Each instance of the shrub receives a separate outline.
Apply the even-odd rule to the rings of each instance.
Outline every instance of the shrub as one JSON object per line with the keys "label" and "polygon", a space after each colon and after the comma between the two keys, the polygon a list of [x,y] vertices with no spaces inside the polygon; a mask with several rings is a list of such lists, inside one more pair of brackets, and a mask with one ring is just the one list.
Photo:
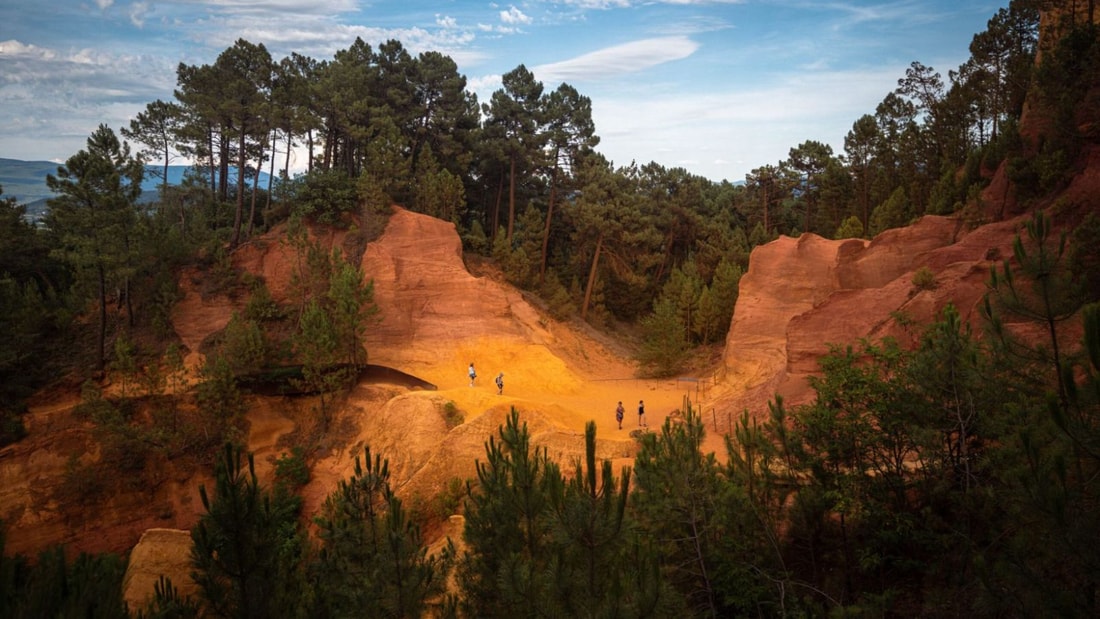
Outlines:
{"label": "shrub", "polygon": [[441,520],[445,520],[452,515],[457,513],[462,505],[462,501],[466,493],[466,484],[464,480],[455,476],[448,481],[446,487],[432,498],[430,507],[432,514]]}
{"label": "shrub", "polygon": [[266,321],[279,320],[284,317],[284,313],[272,297],[268,288],[262,279],[257,279],[251,284],[252,293],[244,309],[244,317],[251,321]]}
{"label": "shrub", "polygon": [[864,231],[862,223],[859,218],[853,215],[844,220],[835,233],[835,239],[862,238]]}
{"label": "shrub", "polygon": [[911,281],[914,286],[919,290],[933,290],[937,285],[935,275],[927,266],[921,266],[914,274]]}
{"label": "shrub", "polygon": [[452,429],[464,423],[464,414],[453,401],[448,401],[443,407],[443,416],[448,429]]}
{"label": "shrub", "polygon": [[336,224],[340,222],[343,214],[353,211],[358,206],[358,195],[355,181],[341,171],[315,169],[308,173],[298,193],[298,201],[294,209],[293,215],[308,218],[322,224]]}
{"label": "shrub", "polygon": [[294,489],[301,488],[309,482],[310,476],[309,468],[305,458],[304,450],[300,447],[293,447],[290,454],[284,453],[275,461],[275,475],[276,483]]}

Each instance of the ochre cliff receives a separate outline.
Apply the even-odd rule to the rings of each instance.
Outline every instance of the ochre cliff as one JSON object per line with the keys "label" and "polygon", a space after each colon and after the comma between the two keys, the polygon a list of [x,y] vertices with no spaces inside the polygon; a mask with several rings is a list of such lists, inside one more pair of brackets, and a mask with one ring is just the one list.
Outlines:
{"label": "ochre cliff", "polygon": [[[865,338],[876,340],[889,335],[906,344],[914,334],[894,319],[899,314],[918,326],[932,322],[947,303],[953,303],[967,320],[977,323],[977,305],[984,293],[991,263],[1011,255],[1011,242],[1021,222],[1015,219],[968,230],[955,218],[927,216],[908,227],[885,231],[873,240],[827,240],[809,233],[796,238],[783,237],[753,250],[748,271],[741,280],[740,293],[728,336],[724,356],[726,379],[712,406],[724,412],[727,423],[745,410],[758,417],[766,413],[768,401],[778,394],[791,404],[804,403],[812,396],[805,379],[819,371],[818,360],[832,344],[844,345]],[[935,287],[922,289],[912,283],[915,271],[925,267],[935,275]]]}

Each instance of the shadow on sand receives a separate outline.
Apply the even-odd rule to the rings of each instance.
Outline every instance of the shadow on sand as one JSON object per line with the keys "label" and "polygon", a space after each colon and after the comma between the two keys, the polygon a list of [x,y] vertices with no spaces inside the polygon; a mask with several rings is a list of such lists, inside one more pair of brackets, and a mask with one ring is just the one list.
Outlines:
{"label": "shadow on sand", "polygon": [[[267,396],[302,396],[318,394],[318,389],[305,379],[303,365],[289,365],[270,368],[257,372],[237,376],[237,382],[241,389],[253,394]],[[359,366],[348,364],[338,364],[325,369],[325,374],[338,374],[354,377],[352,383],[387,384],[402,386],[412,390],[437,390],[435,385],[414,376],[389,367],[370,364]]]}

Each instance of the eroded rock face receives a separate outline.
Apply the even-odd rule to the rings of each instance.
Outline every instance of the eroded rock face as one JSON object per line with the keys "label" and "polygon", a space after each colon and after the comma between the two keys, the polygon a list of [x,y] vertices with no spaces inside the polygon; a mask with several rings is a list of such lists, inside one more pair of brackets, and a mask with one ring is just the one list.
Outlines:
{"label": "eroded rock face", "polygon": [[154,528],[145,531],[131,552],[123,584],[123,598],[132,613],[143,610],[154,597],[155,587],[162,576],[166,577],[181,597],[196,599],[199,587],[191,580],[190,550],[192,541],[189,530]]}
{"label": "eroded rock face", "polygon": [[[585,422],[601,418],[598,457],[619,460],[633,456],[635,445],[626,432],[610,432],[615,401],[643,397],[650,403],[650,424],[659,425],[663,410],[677,407],[682,394],[632,379],[632,362],[589,337],[540,314],[517,290],[491,277],[474,277],[464,266],[459,238],[452,224],[397,208],[381,238],[368,245],[361,262],[366,277],[372,279],[381,322],[368,328],[367,345],[371,363],[388,365],[437,386],[436,390],[411,390],[405,385],[361,384],[332,405],[330,426],[309,454],[313,478],[303,490],[307,519],[318,511],[329,493],[350,476],[365,447],[391,460],[392,484],[403,499],[434,496],[455,479],[474,476],[474,461],[485,458],[484,445],[516,406],[537,444],[564,463],[583,455]],[[179,470],[161,462],[151,484],[122,484],[88,505],[65,504],[64,489],[75,484],[67,471],[70,461],[89,464],[100,458],[91,423],[73,414],[80,397],[79,384],[40,395],[25,418],[30,436],[0,452],[0,516],[9,530],[7,552],[32,554],[53,544],[64,544],[72,551],[128,553],[148,528],[190,529],[202,515],[198,484],[212,485],[211,470]],[[255,397],[249,397],[247,449],[253,454],[260,483],[270,484],[276,459],[290,450],[285,439],[305,426],[316,426],[317,403],[309,398]],[[199,272],[180,276],[184,297],[172,313],[173,327],[188,352],[188,367],[194,370],[203,365],[202,345],[247,304],[247,292],[211,291]],[[232,254],[235,267],[263,280],[275,301],[286,303],[291,299],[298,256],[276,230],[245,245]],[[311,229],[311,238],[326,248],[344,246],[346,234]],[[476,386],[470,388],[465,367],[475,361],[481,375]],[[499,395],[491,381],[498,372],[505,372],[505,391]],[[465,420],[456,427],[443,416],[450,406]]]}
{"label": "eroded rock face", "polygon": [[[830,344],[849,344],[864,338],[875,340],[888,336],[910,343],[914,334],[902,328],[893,316],[899,313],[919,325],[933,322],[948,303],[953,303],[964,318],[977,323],[977,304],[986,291],[990,263],[1011,255],[1011,242],[1022,221],[1018,219],[988,225],[967,231],[955,218],[927,216],[910,227],[885,231],[873,240],[829,240],[807,233],[798,238],[783,237],[753,250],[748,271],[741,280],[740,293],[726,344],[725,361],[727,377],[726,394],[717,405],[736,414],[745,409],[758,418],[767,413],[767,403],[778,394],[791,404],[804,403],[812,397],[805,378],[819,372],[818,359],[828,352]],[[935,275],[935,288],[921,289],[913,284],[914,273],[924,267]]]}

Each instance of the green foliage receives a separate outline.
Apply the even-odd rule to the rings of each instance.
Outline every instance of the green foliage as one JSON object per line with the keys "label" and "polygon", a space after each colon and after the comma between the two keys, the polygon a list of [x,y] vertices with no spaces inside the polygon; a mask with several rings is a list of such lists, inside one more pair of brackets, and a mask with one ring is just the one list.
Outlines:
{"label": "green foliage", "polygon": [[319,223],[337,225],[344,222],[344,215],[355,211],[359,203],[359,198],[355,179],[350,178],[344,171],[315,168],[306,175],[303,183],[297,193],[293,216],[307,218]]}
{"label": "green foliage", "polygon": [[864,231],[863,224],[857,216],[853,215],[845,219],[835,233],[833,238],[837,239],[862,238]]}
{"label": "green foliage", "polygon": [[612,473],[610,461],[596,467],[594,422],[586,425],[584,459],[576,462],[574,474],[567,478],[547,456],[545,449],[532,449],[526,424],[521,425],[515,409],[499,431],[500,443],[493,436],[486,444],[487,462],[477,462],[478,480],[469,484],[464,537],[468,548],[460,559],[458,578],[462,591],[460,604],[465,615],[483,617],[589,616],[670,616],[681,608],[661,577],[654,550],[632,526],[626,514],[630,475],[626,470],[618,480]]}
{"label": "green foliage", "polygon": [[63,299],[58,296],[58,290],[67,285],[61,264],[51,258],[47,237],[25,219],[26,207],[17,204],[13,198],[4,197],[0,186],[0,331],[6,335],[0,339],[0,446],[19,440],[25,433],[22,421],[23,399],[56,371],[51,360],[50,342],[63,333],[66,322]]}
{"label": "green foliage", "polygon": [[31,619],[43,617],[86,617],[92,619],[114,619],[127,616],[126,604],[122,598],[122,591],[125,563],[117,556],[108,554],[94,555],[81,553],[69,563],[62,547],[55,547],[41,551],[33,565],[21,557],[0,556],[0,572],[4,581],[0,593],[0,609],[5,617],[16,619]]}
{"label": "green foliage", "polygon": [[940,177],[931,190],[929,197],[929,202],[925,213],[939,215],[947,215],[960,209],[966,197],[967,185],[964,178],[959,178],[955,170],[947,170]]}
{"label": "green foliage", "polygon": [[139,619],[192,619],[200,616],[200,607],[197,601],[192,600],[190,596],[181,596],[176,588],[168,577],[161,575],[154,585],[154,595],[145,609],[139,609],[136,616]]}
{"label": "green foliage", "polygon": [[1100,300],[1100,216],[1095,212],[1089,212],[1081,223],[1074,227],[1070,245],[1070,266],[1073,277],[1078,282],[1085,297],[1085,301],[1092,302]]}
{"label": "green foliage", "polygon": [[[1067,234],[1063,232],[1055,239],[1052,221],[1041,211],[1035,211],[1031,220],[1025,224],[1026,237],[1018,235],[1014,240],[1013,249],[1015,265],[1005,260],[1001,268],[992,267],[988,285],[991,291],[983,308],[997,339],[1009,347],[1020,351],[1020,346],[1005,328],[1000,313],[1006,313],[1041,324],[1045,330],[1049,347],[1035,351],[1048,364],[1051,376],[1057,378],[1058,396],[1065,401],[1067,381],[1064,376],[1065,362],[1060,346],[1059,325],[1075,315],[1084,302],[1085,296],[1080,281],[1074,278],[1070,257],[1067,251]],[[1025,351],[1026,357],[1034,354]]]}
{"label": "green foliage", "polygon": [[320,394],[319,407],[323,430],[327,430],[331,409],[331,394],[347,384],[349,377],[347,371],[335,367],[337,359],[339,343],[336,328],[330,315],[326,313],[318,301],[312,300],[308,304],[300,320],[299,329],[294,338],[296,352],[302,363],[302,374],[301,386],[305,391]]}
{"label": "green foliage", "polygon": [[433,160],[433,165],[419,177],[415,190],[414,204],[417,211],[454,223],[461,221],[466,211],[465,205],[466,199],[465,188],[460,177],[448,170],[435,168]]}
{"label": "green foliage", "polygon": [[258,322],[279,320],[285,317],[284,312],[273,299],[269,290],[262,279],[256,279],[252,286],[251,294],[243,311],[243,319]]}
{"label": "green foliage", "polygon": [[201,415],[202,444],[206,446],[215,446],[235,439],[238,425],[245,410],[245,403],[232,368],[224,358],[216,357],[207,361],[200,373],[201,381],[196,388],[196,399]]}
{"label": "green foliage", "polygon": [[373,175],[363,174],[357,182],[357,190],[361,207],[360,213],[362,222],[360,232],[365,242],[373,241],[380,237],[383,233],[391,211],[392,199],[385,193],[380,184]]}
{"label": "green foliage", "polygon": [[447,566],[434,556],[429,556],[421,540],[419,528],[409,520],[400,500],[395,497],[389,483],[388,462],[376,454],[373,460],[368,446],[362,460],[356,457],[353,477],[340,483],[336,491],[327,498],[321,514],[316,519],[323,545],[312,571],[317,593],[314,614],[322,616],[347,616],[351,615],[413,617],[423,616],[430,599],[440,593]]}
{"label": "green foliage", "polygon": [[718,575],[710,549],[716,549],[723,533],[717,512],[720,498],[718,470],[713,454],[704,455],[700,449],[704,433],[702,422],[689,406],[682,424],[666,420],[659,433],[642,435],[640,451],[635,459],[636,478],[635,507],[639,524],[653,535],[662,563],[670,568],[669,579],[692,610],[702,616],[721,616],[718,585],[713,579]]}
{"label": "green foliage", "polygon": [[136,239],[139,216],[137,202],[144,173],[142,164],[131,157],[128,145],[121,143],[109,126],[102,125],[87,139],[87,148],[69,158],[56,175],[47,175],[47,186],[59,196],[50,200],[45,223],[58,242],[52,253],[71,267],[93,294],[98,304],[97,360],[96,367],[102,369],[106,363],[107,291],[109,286],[127,287],[136,270]]}
{"label": "green foliage", "polygon": [[357,367],[366,364],[366,352],[364,345],[366,330],[371,324],[377,322],[378,307],[373,303],[373,280],[366,280],[361,268],[344,261],[337,251],[332,257],[332,274],[324,302],[332,321],[335,336],[341,344],[338,348],[339,360]]}
{"label": "green foliage", "polygon": [[937,285],[935,274],[931,269],[926,266],[922,266],[915,271],[912,277],[911,282],[916,289],[922,291],[935,289]]}
{"label": "green foliage", "polygon": [[898,187],[891,194],[888,200],[884,202],[873,210],[869,227],[869,231],[872,236],[876,235],[888,229],[900,227],[907,225],[911,219],[909,199],[904,187]]}
{"label": "green foliage", "polygon": [[466,492],[466,480],[456,477],[449,479],[443,489],[431,497],[429,507],[430,513],[440,520],[444,520],[455,514],[460,513]]}
{"label": "green foliage", "polygon": [[576,310],[574,301],[568,290],[561,282],[555,273],[551,272],[547,274],[539,289],[541,297],[546,300],[548,310],[555,319],[564,320],[573,315]]}
{"label": "green foliage", "polygon": [[296,490],[306,485],[310,479],[310,472],[303,447],[294,447],[289,454],[284,453],[275,461],[275,481],[278,486],[292,490]]}
{"label": "green foliage", "polygon": [[508,280],[518,286],[523,286],[529,281],[534,273],[535,263],[522,246],[514,246],[513,240],[508,238],[504,230],[500,229],[493,241],[491,255],[494,261],[500,266]]}
{"label": "green foliage", "polygon": [[526,424],[520,425],[518,413],[513,409],[505,425],[499,429],[500,442],[491,436],[486,445],[486,461],[477,461],[477,480],[469,485],[465,510],[466,522],[464,537],[467,547],[459,565],[458,579],[463,591],[463,605],[469,615],[486,617],[529,616],[532,601],[545,599],[543,588],[548,584],[536,578],[541,570],[538,561],[547,559],[550,532],[551,484],[560,483],[560,472],[544,450],[532,447]]}
{"label": "green foliage", "polygon": [[257,371],[266,365],[269,355],[269,346],[262,330],[256,319],[249,319],[234,311],[221,336],[220,354],[235,374],[244,374]]}
{"label": "green foliage", "polygon": [[1039,178],[1038,196],[1057,186],[1065,179],[1064,175],[1076,159],[1081,147],[1088,137],[1081,132],[1081,118],[1095,118],[1100,111],[1094,97],[1088,93],[1090,86],[1100,75],[1100,44],[1097,37],[1097,26],[1084,21],[1069,25],[1068,31],[1056,41],[1052,49],[1045,52],[1035,75],[1035,92],[1037,100],[1047,113],[1052,122],[1045,134],[1040,152],[1030,167],[1022,160],[1019,167],[1034,170],[1031,174]]}
{"label": "green foliage", "polygon": [[240,450],[228,445],[217,463],[213,495],[201,484],[199,490],[205,513],[192,531],[192,577],[199,587],[210,610],[222,617],[269,617],[278,615],[294,605],[284,603],[295,599],[295,583],[288,570],[302,542],[297,531],[296,503],[280,500],[260,486],[255,474],[252,456],[248,455],[246,468]]}
{"label": "green foliage", "polygon": [[485,233],[480,221],[474,220],[470,225],[469,230],[462,235],[463,246],[470,252],[481,255],[487,255],[490,248],[490,244],[487,236]]}
{"label": "green foliage", "polygon": [[672,299],[662,297],[654,305],[654,313],[642,320],[643,338],[642,349],[639,355],[639,361],[648,368],[657,376],[671,376],[678,372],[687,358],[689,350],[688,344],[678,310]]}
{"label": "green foliage", "polygon": [[443,406],[443,415],[447,428],[452,429],[462,424],[465,420],[465,415],[457,406],[453,401],[447,401]]}

